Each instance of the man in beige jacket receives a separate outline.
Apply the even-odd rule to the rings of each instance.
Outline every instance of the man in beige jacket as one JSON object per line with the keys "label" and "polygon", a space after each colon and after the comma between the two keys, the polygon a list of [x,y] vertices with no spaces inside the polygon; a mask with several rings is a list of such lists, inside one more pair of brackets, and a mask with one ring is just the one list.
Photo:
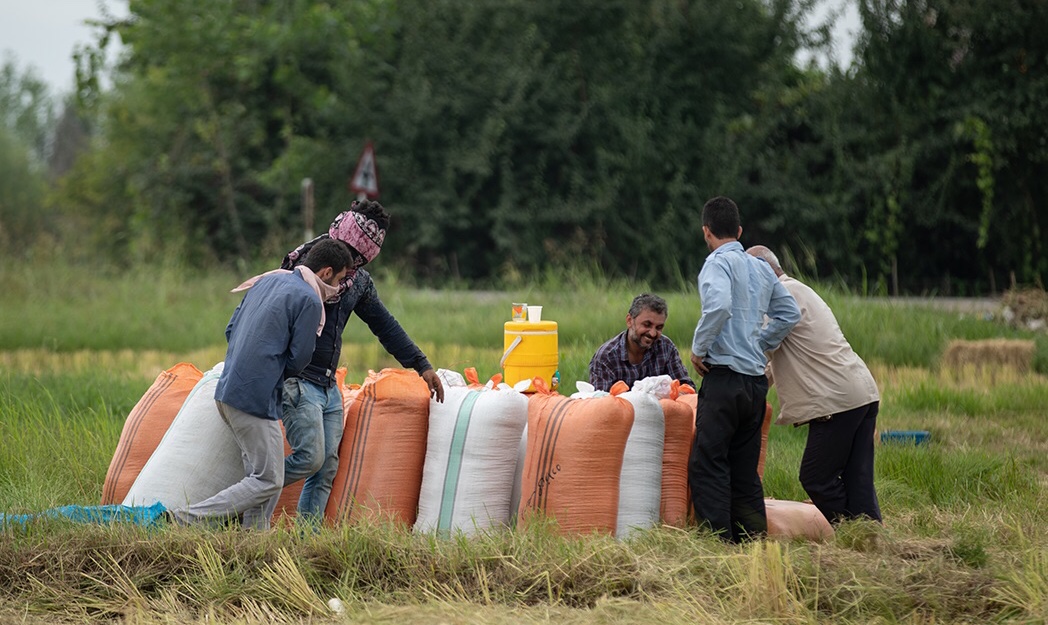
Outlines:
{"label": "man in beige jacket", "polygon": [[781,412],[775,423],[782,425],[809,425],[809,431],[800,469],[800,482],[812,501],[831,523],[862,517],[882,521],[874,483],[874,435],[879,405],[879,391],[870,371],[845,338],[831,309],[811,288],[785,274],[776,256],[764,246],[753,246],[746,252],[767,262],[783,285],[796,300],[801,312],[800,320],[775,351],[769,354],[768,375],[770,383],[776,386]]}

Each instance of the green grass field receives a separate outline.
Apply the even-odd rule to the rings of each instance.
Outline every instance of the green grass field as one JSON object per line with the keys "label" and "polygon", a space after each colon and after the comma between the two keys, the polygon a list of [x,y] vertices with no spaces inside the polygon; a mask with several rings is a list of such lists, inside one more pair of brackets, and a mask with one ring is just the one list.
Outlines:
{"label": "green grass field", "polygon": [[[363,524],[304,533],[286,528],[267,533],[174,528],[98,527],[51,521],[0,529],[0,622],[121,622],[614,623],[659,622],[862,623],[1045,622],[1048,618],[1048,393],[1046,337],[1016,332],[981,318],[824,293],[854,347],[870,363],[883,393],[879,429],[928,429],[933,441],[927,446],[884,445],[878,448],[876,478],[886,525],[845,524],[830,544],[760,542],[735,548],[692,532],[660,527],[625,542],[605,537],[562,538],[543,526],[464,539],[415,535],[396,527]],[[240,297],[227,292],[244,277],[226,272],[190,276],[163,267],[120,272],[4,263],[0,273],[0,512],[26,513],[68,504],[96,505],[124,419],[159,372],[182,360],[207,369],[224,356],[223,329]],[[628,302],[644,285],[545,275],[534,287],[495,292],[419,290],[391,277],[378,278],[383,300],[437,366],[457,370],[473,365],[484,378],[496,372],[511,301],[542,303],[545,319],[558,321],[563,391],[572,392],[596,346],[622,329]],[[1033,374],[991,368],[943,369],[938,358],[951,338],[1028,338],[1037,341]],[[796,477],[806,429],[773,427],[764,481],[767,497],[805,499]],[[343,355],[350,382],[362,380],[368,370],[397,365],[358,321],[350,321]],[[694,291],[663,293],[671,304],[667,335],[686,348],[700,308]],[[345,612],[336,616],[325,605],[331,596],[341,599]]]}

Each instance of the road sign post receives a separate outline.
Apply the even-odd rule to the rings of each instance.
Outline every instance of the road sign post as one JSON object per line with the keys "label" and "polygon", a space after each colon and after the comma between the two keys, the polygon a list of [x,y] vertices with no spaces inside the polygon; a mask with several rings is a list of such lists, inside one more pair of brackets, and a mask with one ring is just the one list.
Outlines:
{"label": "road sign post", "polygon": [[373,143],[368,140],[360,156],[350,181],[349,188],[351,192],[356,194],[358,199],[376,199],[379,195],[379,185]]}

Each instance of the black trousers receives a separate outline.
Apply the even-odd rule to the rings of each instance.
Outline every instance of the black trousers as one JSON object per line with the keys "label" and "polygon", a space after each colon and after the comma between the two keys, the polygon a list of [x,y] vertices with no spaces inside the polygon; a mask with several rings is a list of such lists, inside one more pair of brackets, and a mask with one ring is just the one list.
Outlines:
{"label": "black trousers", "polygon": [[808,437],[800,468],[799,478],[804,489],[815,505],[831,523],[865,516],[877,521],[882,520],[874,484],[874,435],[880,402],[874,402],[857,408],[832,415],[829,420],[809,422]]}
{"label": "black trousers", "polygon": [[694,509],[699,523],[718,533],[725,540],[737,542],[766,534],[767,524],[762,484],[757,472],[761,442],[760,432],[765,410],[768,387],[766,377],[742,375],[725,367],[714,367],[704,377],[698,393],[695,440],[689,461],[688,475]]}

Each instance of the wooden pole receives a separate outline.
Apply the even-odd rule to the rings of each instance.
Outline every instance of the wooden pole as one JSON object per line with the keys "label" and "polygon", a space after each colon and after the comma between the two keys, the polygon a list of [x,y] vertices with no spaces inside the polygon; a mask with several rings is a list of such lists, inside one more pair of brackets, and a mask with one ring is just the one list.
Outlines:
{"label": "wooden pole", "polygon": [[897,256],[893,254],[891,262],[892,291],[892,296],[898,297],[899,293],[898,280],[898,267]]}
{"label": "wooden pole", "polygon": [[302,195],[302,210],[304,225],[304,240],[307,242],[313,239],[315,213],[314,212],[314,188],[312,178],[304,178],[301,183]]}

